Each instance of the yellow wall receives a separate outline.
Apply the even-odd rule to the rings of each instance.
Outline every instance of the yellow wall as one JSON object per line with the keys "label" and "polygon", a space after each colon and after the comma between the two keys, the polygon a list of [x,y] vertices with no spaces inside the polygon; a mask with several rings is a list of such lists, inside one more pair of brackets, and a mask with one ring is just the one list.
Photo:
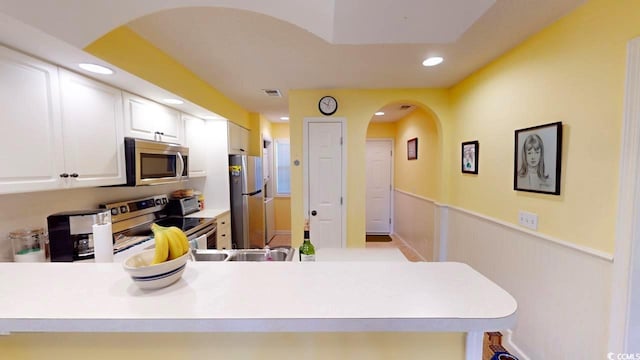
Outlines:
{"label": "yellow wall", "polygon": [[366,135],[367,139],[384,138],[395,139],[396,135],[396,122],[370,122],[367,131]]}
{"label": "yellow wall", "polygon": [[148,81],[192,102],[212,111],[242,126],[249,128],[249,115],[247,111],[182,65],[153,45],[125,26],[123,26],[114,30],[87,46],[84,50],[130,73]]}
{"label": "yellow wall", "polygon": [[0,337],[0,354],[2,359],[22,360],[33,359],[97,360],[128,359],[268,359],[280,360],[297,359],[363,359],[376,360],[399,359],[447,359],[455,360],[464,359],[464,335],[454,333],[270,333],[228,333],[129,334],[125,333],[117,334],[15,334]]}
{"label": "yellow wall", "polygon": [[[539,214],[539,232],[606,252],[613,253],[619,173],[620,138],[625,77],[626,43],[640,34],[640,0],[593,0],[546,29],[453,88],[451,93],[455,121],[454,152],[450,158],[451,163],[458,164],[460,155],[459,142],[471,140],[480,140],[479,174],[475,176],[461,175],[458,165],[451,168],[451,204],[517,224],[518,209]],[[545,195],[513,191],[514,130],[562,120],[564,126],[561,189],[561,196]]]}
{"label": "yellow wall", "polygon": [[[440,170],[441,156],[439,135],[436,122],[430,114],[419,108],[398,121],[396,129],[394,165],[394,182],[395,188],[431,199],[439,198]],[[408,139],[418,138],[418,158],[414,160],[407,160],[407,145]]]}
{"label": "yellow wall", "polygon": [[[370,119],[377,110],[390,103],[406,102],[416,104],[433,114],[438,120],[438,126],[443,138],[441,145],[444,149],[449,149],[447,125],[450,121],[450,109],[448,91],[439,89],[383,89],[379,90],[293,90],[289,92],[289,105],[292,161],[299,159],[302,163],[303,143],[302,138],[304,117],[321,117],[317,105],[320,98],[325,95],[332,95],[339,101],[338,111],[333,116],[346,118],[346,150],[347,158],[346,211],[348,215],[346,227],[348,247],[365,247],[365,187],[361,185],[365,183],[365,140]],[[305,216],[303,198],[303,166],[292,167],[291,179],[292,183],[291,209],[292,243],[296,246],[302,242],[303,224]],[[446,182],[442,182],[435,200],[446,200],[447,186]],[[444,163],[443,170],[450,166]]]}
{"label": "yellow wall", "polygon": [[[288,232],[291,231],[291,200],[289,196],[279,196],[274,198],[275,216],[275,227],[276,231]],[[271,123],[272,139],[289,139],[289,123]]]}

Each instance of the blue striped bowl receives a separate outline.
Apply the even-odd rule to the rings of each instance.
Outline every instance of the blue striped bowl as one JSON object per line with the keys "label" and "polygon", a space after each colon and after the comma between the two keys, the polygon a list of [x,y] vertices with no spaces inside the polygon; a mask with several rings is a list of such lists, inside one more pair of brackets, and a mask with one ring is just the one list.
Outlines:
{"label": "blue striped bowl", "polygon": [[155,254],[155,249],[150,249],[131,256],[124,261],[123,266],[125,270],[131,277],[134,283],[141,289],[156,289],[165,287],[172,284],[180,279],[186,267],[186,262],[189,257],[189,253],[183,255],[175,259],[152,265],[149,265],[153,259]]}

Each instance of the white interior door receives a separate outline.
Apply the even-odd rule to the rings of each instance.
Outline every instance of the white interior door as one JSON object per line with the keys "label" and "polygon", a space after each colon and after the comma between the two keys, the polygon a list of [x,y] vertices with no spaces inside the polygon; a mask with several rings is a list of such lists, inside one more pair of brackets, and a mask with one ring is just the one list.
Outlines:
{"label": "white interior door", "polygon": [[369,234],[389,234],[391,231],[391,196],[392,152],[392,144],[391,140],[368,140],[366,144],[366,232]]}
{"label": "white interior door", "polygon": [[343,172],[342,122],[309,122],[307,143],[308,149],[308,206],[310,225],[310,240],[318,248],[339,248],[344,246],[343,235]]}

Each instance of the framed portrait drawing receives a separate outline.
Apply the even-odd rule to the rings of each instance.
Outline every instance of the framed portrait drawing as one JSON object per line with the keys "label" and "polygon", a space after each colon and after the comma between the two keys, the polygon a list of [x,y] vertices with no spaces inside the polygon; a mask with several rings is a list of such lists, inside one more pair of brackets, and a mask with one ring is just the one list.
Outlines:
{"label": "framed portrait drawing", "polygon": [[471,141],[467,142],[463,142],[461,150],[461,169],[462,173],[478,174],[479,145],[479,141]]}
{"label": "framed portrait drawing", "polygon": [[417,159],[418,155],[418,138],[414,138],[407,141],[407,159],[409,160],[413,160]]}
{"label": "framed portrait drawing", "polygon": [[562,122],[553,123],[517,130],[515,132],[514,171],[514,190],[556,195],[560,195],[562,144]]}

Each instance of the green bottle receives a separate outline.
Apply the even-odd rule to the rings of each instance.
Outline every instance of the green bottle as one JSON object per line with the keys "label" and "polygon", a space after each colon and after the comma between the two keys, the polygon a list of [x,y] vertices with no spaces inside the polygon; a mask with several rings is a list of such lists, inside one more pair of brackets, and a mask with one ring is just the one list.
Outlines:
{"label": "green bottle", "polygon": [[315,261],[315,250],[314,246],[310,243],[309,228],[309,223],[306,219],[304,229],[304,236],[303,243],[299,249],[299,257],[301,262],[311,261]]}

